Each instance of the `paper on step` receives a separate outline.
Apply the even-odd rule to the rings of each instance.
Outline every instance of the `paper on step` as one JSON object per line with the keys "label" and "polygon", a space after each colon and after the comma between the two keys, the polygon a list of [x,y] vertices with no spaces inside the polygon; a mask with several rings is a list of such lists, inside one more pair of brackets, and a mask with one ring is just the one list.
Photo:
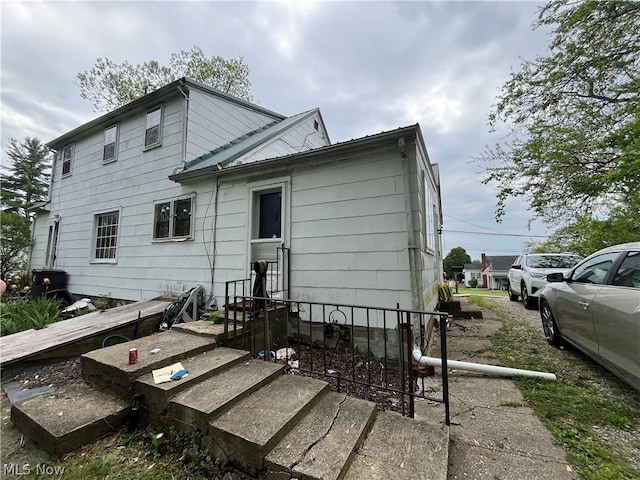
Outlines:
{"label": "paper on step", "polygon": [[163,383],[171,381],[171,376],[175,373],[183,369],[181,362],[179,362],[172,365],[159,369],[152,371],[154,382],[156,384]]}

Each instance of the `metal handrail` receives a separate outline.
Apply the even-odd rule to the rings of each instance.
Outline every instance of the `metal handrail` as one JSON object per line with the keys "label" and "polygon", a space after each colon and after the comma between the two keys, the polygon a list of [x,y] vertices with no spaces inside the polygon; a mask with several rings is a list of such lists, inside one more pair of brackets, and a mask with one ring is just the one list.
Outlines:
{"label": "metal handrail", "polygon": [[[257,355],[256,334],[255,321],[264,321],[263,342],[261,348],[265,361],[270,358],[269,352],[281,347],[290,348],[291,343],[309,349],[309,365],[299,365],[299,371],[335,380],[339,392],[343,381],[372,386],[381,390],[397,393],[401,397],[402,414],[414,417],[414,402],[417,397],[445,404],[445,424],[450,425],[450,413],[446,343],[446,312],[403,309],[398,306],[385,308],[354,304],[337,304],[245,295],[230,295],[232,290],[237,293],[240,284],[245,285],[247,278],[234,282],[227,282],[226,289],[227,305],[261,305],[259,310],[243,311],[239,323],[238,318],[238,308],[234,308],[233,319],[227,307],[225,318],[225,335],[229,329],[228,324],[233,322],[235,339],[238,325],[242,323],[247,345],[253,356]],[[418,335],[424,339],[426,328],[432,328],[434,318],[439,318],[440,352],[442,363],[442,398],[427,396],[423,388],[419,394],[415,389],[417,378],[414,374],[412,354],[418,344],[414,339],[414,329],[418,328]],[[327,325],[339,336],[335,346],[340,343],[344,329],[349,331],[348,344],[351,355],[351,371],[345,375],[329,373],[327,367],[327,352],[332,351],[326,333]],[[368,363],[367,379],[356,378],[356,364],[354,351],[363,349],[368,361],[379,357],[384,366],[384,383],[375,383],[371,377],[371,367]],[[269,325],[278,317],[274,312],[279,308],[286,310],[287,334],[283,344],[274,346],[269,339]],[[370,327],[371,314],[382,318],[383,335],[378,335],[385,344],[377,349],[382,352],[381,358],[373,353],[373,330],[379,327]],[[398,387],[390,385],[388,374],[395,357],[398,361],[401,382]],[[344,315],[343,326],[339,328],[328,319],[335,310]],[[314,365],[312,350],[322,349],[322,365]],[[306,340],[301,328],[306,321],[309,334]],[[357,329],[363,342],[356,342],[354,333]],[[396,337],[399,343],[395,347],[388,341]],[[322,327],[322,338],[313,330]],[[359,315],[363,320],[362,324],[353,321]],[[301,311],[308,315],[308,319],[300,318]],[[408,404],[408,412],[405,405],[405,399]]]}

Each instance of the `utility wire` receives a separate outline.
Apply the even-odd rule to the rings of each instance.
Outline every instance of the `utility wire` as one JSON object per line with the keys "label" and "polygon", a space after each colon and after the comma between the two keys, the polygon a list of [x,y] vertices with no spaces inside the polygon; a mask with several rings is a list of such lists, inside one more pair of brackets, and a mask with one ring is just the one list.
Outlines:
{"label": "utility wire", "polygon": [[502,233],[486,232],[468,231],[450,230],[442,229],[441,232],[444,233],[456,233],[467,234],[480,235],[503,236],[519,237],[538,238],[546,238],[549,236],[543,235],[519,234]]}

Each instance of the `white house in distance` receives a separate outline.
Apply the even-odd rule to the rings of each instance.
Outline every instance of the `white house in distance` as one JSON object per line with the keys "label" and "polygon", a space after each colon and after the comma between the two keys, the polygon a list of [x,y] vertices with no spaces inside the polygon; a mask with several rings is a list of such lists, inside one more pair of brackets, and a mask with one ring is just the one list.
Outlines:
{"label": "white house in distance", "polygon": [[[36,212],[30,268],[60,269],[68,273],[68,290],[76,295],[138,300],[178,294],[200,284],[211,303],[224,304],[225,282],[249,277],[253,260],[268,259],[283,278],[289,299],[354,304],[434,310],[438,301],[437,283],[442,277],[441,247],[438,232],[442,223],[438,168],[430,162],[418,124],[332,145],[318,108],[287,117],[188,79],[180,79],[55,139],[47,145],[56,152],[48,200]],[[286,246],[287,257],[276,262],[276,248]]]}

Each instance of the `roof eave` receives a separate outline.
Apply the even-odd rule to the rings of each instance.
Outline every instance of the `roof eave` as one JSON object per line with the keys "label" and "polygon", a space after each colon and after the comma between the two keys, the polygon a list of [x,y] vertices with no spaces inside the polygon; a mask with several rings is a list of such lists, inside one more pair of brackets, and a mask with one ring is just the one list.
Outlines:
{"label": "roof eave", "polygon": [[410,133],[414,134],[419,127],[416,125],[407,126],[395,130],[344,142],[303,152],[256,162],[226,168],[222,168],[218,164],[196,170],[177,173],[169,176],[170,180],[180,183],[186,183],[199,180],[204,177],[212,177],[230,174],[243,174],[263,169],[284,167],[291,163],[298,163],[305,160],[311,160],[315,157],[330,155],[336,156],[351,150],[365,148],[378,143],[385,143],[392,139],[401,137]]}

